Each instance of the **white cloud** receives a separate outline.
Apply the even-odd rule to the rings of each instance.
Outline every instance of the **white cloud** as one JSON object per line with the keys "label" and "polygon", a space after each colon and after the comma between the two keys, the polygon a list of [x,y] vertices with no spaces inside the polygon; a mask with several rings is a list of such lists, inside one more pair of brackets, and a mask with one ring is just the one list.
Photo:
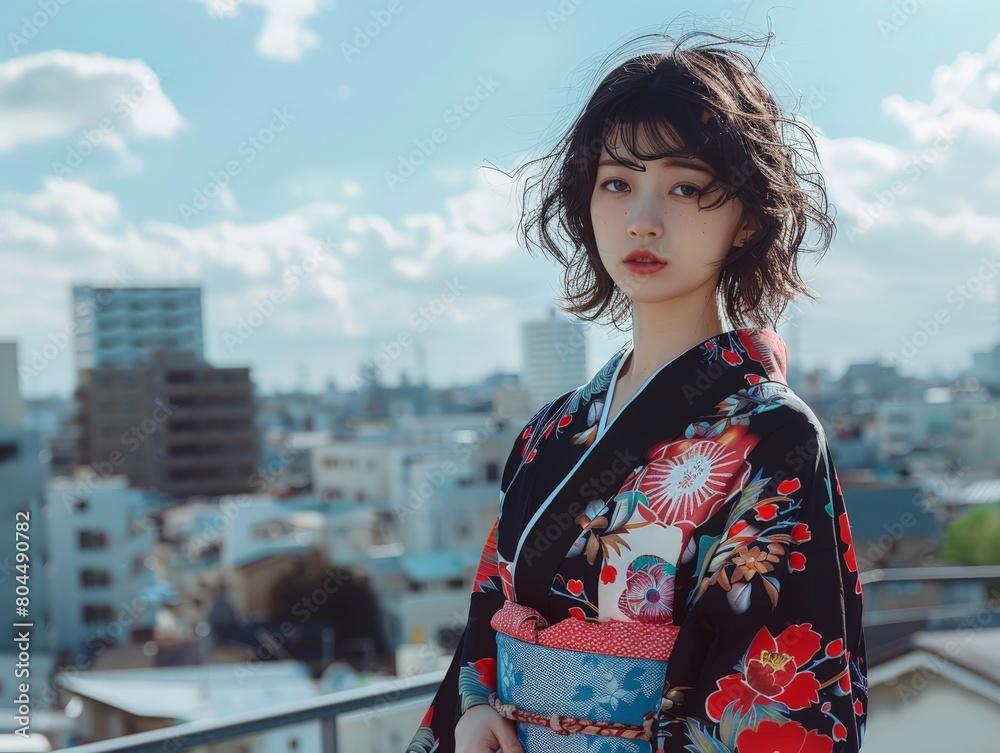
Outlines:
{"label": "white cloud", "polygon": [[306,51],[319,46],[320,40],[317,34],[304,24],[322,8],[330,4],[320,0],[196,0],[203,4],[209,12],[220,18],[236,17],[244,6],[254,6],[263,10],[265,17],[261,31],[256,41],[256,51],[263,57],[285,62],[298,62]]}
{"label": "white cloud", "polygon": [[169,78],[169,71],[151,70],[143,61],[108,57],[99,53],[81,53],[62,50],[51,50],[0,62],[0,152],[10,151],[24,145],[57,139],[67,140],[67,162],[71,161],[71,153],[84,160],[95,149],[108,149],[133,166],[137,163],[127,152],[127,142],[132,139],[170,138],[186,125],[162,87],[162,80]]}
{"label": "white cloud", "polygon": [[[38,191],[25,194],[9,191],[0,194],[0,221],[7,235],[0,240],[0,261],[7,272],[0,284],[0,321],[9,322],[7,336],[17,333],[26,358],[40,350],[55,332],[64,331],[69,317],[68,290],[73,283],[109,284],[116,275],[134,285],[199,284],[204,288],[206,339],[210,359],[218,363],[249,363],[274,379],[291,361],[307,360],[333,374],[351,348],[356,360],[366,356],[372,341],[391,341],[404,331],[417,336],[412,319],[429,306],[436,312],[429,325],[443,334],[448,327],[483,327],[515,332],[516,326],[497,312],[514,310],[517,298],[544,300],[550,295],[544,270],[514,243],[503,198],[483,181],[446,202],[441,214],[406,215],[398,219],[371,214],[355,215],[342,204],[318,201],[258,222],[220,221],[193,228],[179,223],[152,221],[137,223],[124,216],[117,197],[78,181],[46,179]],[[247,340],[234,348],[227,346],[239,325],[262,307],[276,290],[285,298]],[[69,382],[72,366],[71,347],[52,366]],[[316,352],[315,342],[339,342],[339,349]],[[456,297],[443,292],[449,284],[461,291]],[[25,385],[32,392],[51,377]],[[447,339],[470,335],[448,330]]]}
{"label": "white cloud", "polygon": [[984,53],[963,52],[950,63],[938,67],[929,83],[931,98],[926,102],[908,100],[894,93],[883,100],[883,112],[906,130],[903,144],[882,143],[862,135],[833,139],[820,134],[817,140],[830,198],[837,208],[838,235],[830,251],[816,268],[811,284],[823,297],[814,309],[807,302],[799,322],[826,322],[820,328],[833,334],[812,345],[807,337],[805,348],[821,361],[824,353],[868,351],[874,360],[904,351],[899,344],[941,313],[945,319],[940,334],[904,364],[908,373],[928,372],[931,365],[952,364],[952,372],[968,364],[969,351],[995,343],[995,281],[985,284],[969,282],[989,273],[985,260],[995,257],[1000,246],[1000,168],[995,157],[1000,135],[1000,39],[995,38]]}

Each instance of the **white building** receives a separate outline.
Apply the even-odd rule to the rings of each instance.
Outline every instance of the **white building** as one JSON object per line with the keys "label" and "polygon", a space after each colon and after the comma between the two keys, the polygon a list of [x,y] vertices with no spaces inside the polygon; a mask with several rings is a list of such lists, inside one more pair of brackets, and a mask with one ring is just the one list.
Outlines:
{"label": "white building", "polygon": [[[226,664],[60,673],[55,680],[71,697],[66,709],[78,722],[77,743],[104,740],[201,719],[217,719],[312,699],[318,694],[317,683],[310,678],[306,666],[297,662],[259,661]],[[248,753],[318,753],[322,750],[319,722],[304,722],[239,740],[223,749]]]}
{"label": "white building", "polygon": [[50,555],[48,574],[51,588],[54,635],[53,647],[68,650],[74,655],[86,648],[93,649],[104,635],[112,643],[128,643],[151,638],[160,590],[156,587],[154,571],[146,564],[155,544],[155,531],[147,525],[144,516],[153,502],[149,493],[128,487],[125,477],[78,476],[73,478],[63,477],[51,480],[46,491],[45,523]]}
{"label": "white building", "polygon": [[194,351],[198,362],[204,362],[201,287],[96,287],[87,285],[72,287],[76,362],[78,369],[114,368],[142,368],[148,366],[148,357],[152,348],[182,349]]}
{"label": "white building", "polygon": [[875,438],[882,458],[903,456],[916,449],[933,450],[952,460],[958,460],[965,466],[974,467],[1000,463],[1000,400],[978,396],[953,400],[947,387],[926,391],[922,400],[879,401],[876,412]]}
{"label": "white building", "polygon": [[570,389],[586,383],[590,376],[586,362],[586,348],[585,331],[581,322],[558,316],[553,308],[548,319],[525,322],[522,326],[522,356],[524,385],[531,395],[532,413],[549,401]]}
{"label": "white building", "polygon": [[893,658],[871,667],[868,676],[870,695],[869,714],[863,748],[864,753],[938,753],[943,750],[960,750],[964,753],[994,753],[997,749],[997,732],[1000,727],[1000,628],[982,628],[977,620],[965,628],[953,631],[920,632],[911,636],[908,646]]}

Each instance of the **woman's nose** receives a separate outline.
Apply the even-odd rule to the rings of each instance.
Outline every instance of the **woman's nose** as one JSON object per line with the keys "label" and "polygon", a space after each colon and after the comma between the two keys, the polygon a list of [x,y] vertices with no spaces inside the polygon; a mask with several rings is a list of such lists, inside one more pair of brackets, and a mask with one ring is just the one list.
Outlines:
{"label": "woman's nose", "polygon": [[630,210],[627,225],[627,231],[630,237],[643,237],[647,236],[658,237],[663,233],[661,214],[651,201],[649,202],[636,202]]}

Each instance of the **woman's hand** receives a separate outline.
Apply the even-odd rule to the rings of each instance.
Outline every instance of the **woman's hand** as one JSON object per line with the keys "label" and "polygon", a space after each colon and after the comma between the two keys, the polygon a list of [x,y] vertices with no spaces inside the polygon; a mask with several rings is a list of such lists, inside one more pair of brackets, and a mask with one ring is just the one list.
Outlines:
{"label": "woman's hand", "polygon": [[516,723],[503,717],[489,704],[478,704],[468,709],[460,718],[455,728],[456,753],[495,753],[499,750],[503,753],[525,753],[518,740]]}

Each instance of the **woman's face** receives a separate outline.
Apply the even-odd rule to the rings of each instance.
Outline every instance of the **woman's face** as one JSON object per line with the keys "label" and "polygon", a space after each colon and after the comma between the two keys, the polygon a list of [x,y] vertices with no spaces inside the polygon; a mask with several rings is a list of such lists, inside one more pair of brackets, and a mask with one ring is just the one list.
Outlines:
{"label": "woman's face", "polygon": [[[714,178],[710,168],[701,160],[661,160],[642,162],[629,155],[624,156],[645,166],[645,172],[614,162],[607,150],[603,148],[590,203],[591,217],[600,258],[618,287],[635,303],[660,303],[674,299],[702,301],[714,292],[719,273],[711,265],[724,259],[734,245],[742,245],[745,223],[741,223],[742,203],[736,198],[711,210],[699,208],[699,193]],[[641,267],[626,263],[626,258],[635,250],[647,250],[665,263]],[[713,202],[720,188],[700,198],[703,207]]]}

